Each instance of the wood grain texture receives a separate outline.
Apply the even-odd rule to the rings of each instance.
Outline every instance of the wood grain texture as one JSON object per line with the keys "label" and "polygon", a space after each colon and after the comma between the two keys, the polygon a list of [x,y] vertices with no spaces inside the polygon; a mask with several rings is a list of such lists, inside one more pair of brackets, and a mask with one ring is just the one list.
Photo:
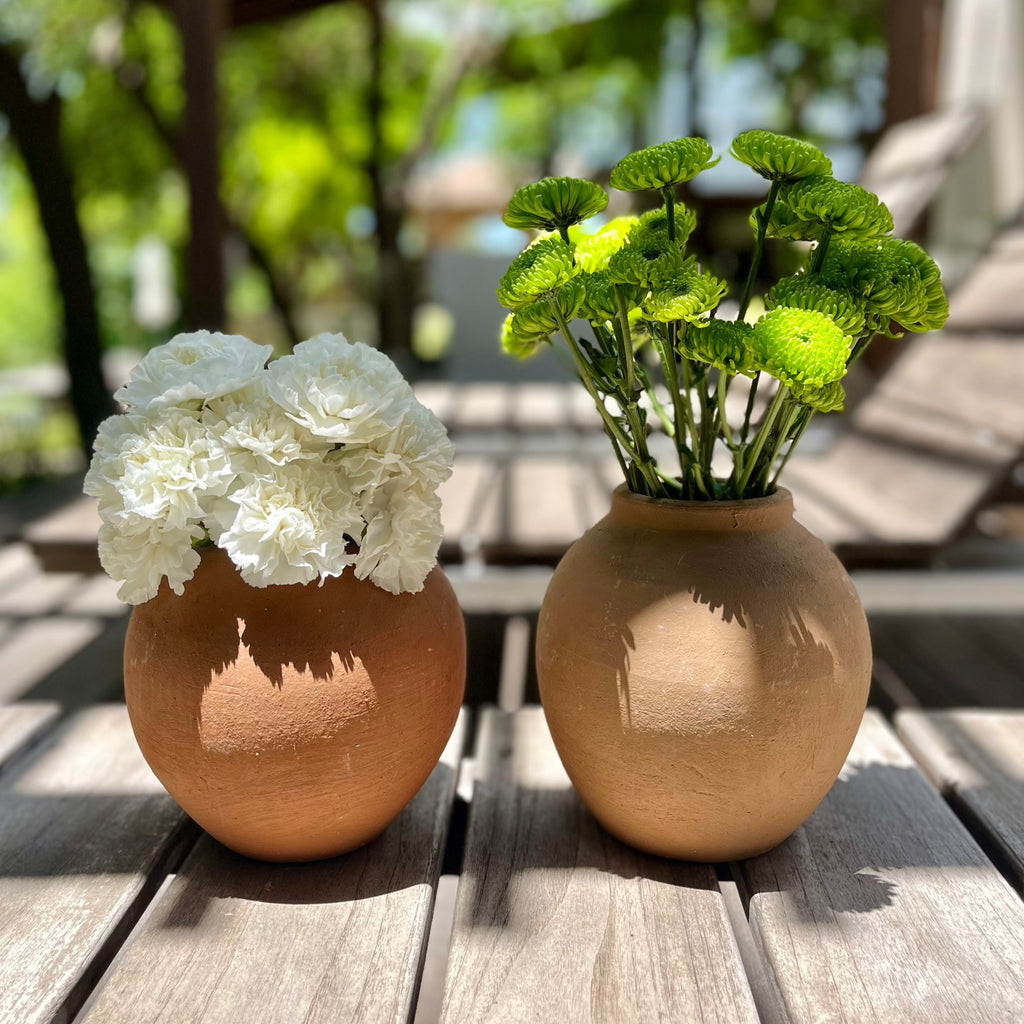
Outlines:
{"label": "wood grain texture", "polygon": [[757,1015],[712,868],[642,856],[603,833],[575,795],[560,765],[540,709],[530,708],[511,716],[488,710],[484,717],[465,857],[458,895],[442,1020],[451,1024],[535,1021],[569,1022],[757,1021]]}
{"label": "wood grain texture", "polygon": [[939,787],[956,812],[1009,872],[1018,891],[1024,892],[1024,711],[971,710],[902,712],[895,718],[898,734],[929,778]]}
{"label": "wood grain texture", "polygon": [[826,1021],[928,1024],[1007,1024],[1024,1019],[1024,906],[928,782],[881,718],[869,711],[841,779],[810,820],[777,850],[739,865],[739,879],[747,894],[750,924],[793,1023]]}
{"label": "wood grain texture", "polygon": [[6,1024],[33,1024],[74,1012],[117,942],[132,923],[160,877],[185,818],[163,790],[138,752],[124,706],[100,706],[76,716],[0,777],[0,1020]]}
{"label": "wood grain texture", "polygon": [[301,865],[270,865],[242,858],[204,836],[158,899],[117,959],[82,1018],[90,1024],[167,1022],[171,1024],[269,1024],[408,1021],[414,1002],[453,799],[464,726],[464,713],[439,766],[403,813],[378,840],[342,858]]}
{"label": "wood grain texture", "polygon": [[60,710],[56,703],[39,701],[0,706],[0,770],[5,770],[8,761],[36,740],[49,727],[55,722]]}
{"label": "wood grain texture", "polygon": [[1019,707],[1024,705],[1024,653],[1018,639],[1024,626],[1024,615],[902,613],[868,613],[874,651],[907,686],[923,706],[934,708],[960,706],[995,707]]}

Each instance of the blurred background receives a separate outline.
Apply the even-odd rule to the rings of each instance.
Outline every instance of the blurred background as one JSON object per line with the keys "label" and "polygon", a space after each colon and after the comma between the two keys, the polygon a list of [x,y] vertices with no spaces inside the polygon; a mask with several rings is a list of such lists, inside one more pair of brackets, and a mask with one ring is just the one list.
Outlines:
{"label": "blurred background", "polygon": [[[26,480],[80,470],[97,423],[111,411],[110,390],[145,349],[179,331],[203,327],[242,333],[282,351],[319,330],[338,331],[385,348],[412,379],[565,379],[570,373],[551,352],[528,364],[509,366],[498,350],[496,281],[526,237],[500,223],[503,207],[515,186],[549,172],[606,178],[611,166],[631,148],[698,133],[725,154],[735,133],[756,126],[807,137],[830,153],[838,177],[872,184],[869,160],[886,128],[939,113],[961,117],[957,145],[970,143],[973,169],[924,186],[911,175],[891,197],[899,233],[928,240],[952,281],[1020,204],[1024,163],[1019,4],[990,0],[621,0],[165,0],[0,0],[0,491],[18,489]],[[696,246],[719,273],[736,280],[746,273],[749,211],[763,189],[761,180],[727,156],[686,197],[702,214]],[[993,118],[1005,120],[999,147],[976,141]]]}

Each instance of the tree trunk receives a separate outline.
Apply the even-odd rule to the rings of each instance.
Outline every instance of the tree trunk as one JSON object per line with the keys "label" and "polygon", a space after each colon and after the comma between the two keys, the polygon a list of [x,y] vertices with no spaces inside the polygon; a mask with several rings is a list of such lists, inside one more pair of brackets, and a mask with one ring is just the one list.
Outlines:
{"label": "tree trunk", "polygon": [[174,0],[173,9],[183,44],[185,101],[184,126],[181,136],[181,155],[189,187],[190,203],[185,306],[188,328],[223,329],[226,317],[224,256],[225,218],[220,195],[220,149],[217,74],[218,47],[226,22],[225,0]]}
{"label": "tree trunk", "polygon": [[377,223],[376,234],[378,261],[376,304],[379,345],[406,369],[410,360],[416,281],[411,263],[401,251],[399,239],[406,212],[401,183],[394,182],[390,172],[383,134],[383,120],[385,104],[383,81],[386,26],[383,0],[371,0],[366,4],[370,23],[370,74],[367,92],[367,106],[372,134],[372,146],[366,169],[370,180]]}
{"label": "tree trunk", "polygon": [[63,305],[63,353],[70,380],[69,397],[79,429],[82,449],[88,457],[98,425],[116,409],[102,373],[100,332],[94,284],[88,260],[86,243],[76,208],[72,178],[63,155],[60,134],[61,106],[55,94],[40,102],[32,99],[20,71],[19,54],[9,46],[0,45],[0,105],[9,120],[11,133],[21,153],[34,190]]}

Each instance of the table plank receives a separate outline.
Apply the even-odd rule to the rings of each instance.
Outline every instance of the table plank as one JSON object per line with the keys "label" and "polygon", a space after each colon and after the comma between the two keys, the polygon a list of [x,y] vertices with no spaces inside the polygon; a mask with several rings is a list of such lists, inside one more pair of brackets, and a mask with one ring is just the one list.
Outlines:
{"label": "table plank", "polygon": [[896,716],[898,734],[931,780],[938,786],[957,813],[1008,871],[1019,892],[1024,892],[1024,711],[959,710],[903,712]]}
{"label": "table plank", "polygon": [[170,1021],[192,1024],[280,1024],[328,1022],[407,1021],[411,1016],[455,790],[456,772],[465,728],[464,714],[437,769],[409,806],[376,842],[343,857],[311,864],[275,865],[244,859],[204,836],[154,904],[114,964],[82,1018],[89,1024]]}
{"label": "table plank", "polygon": [[4,770],[8,761],[32,743],[49,727],[55,723],[61,708],[56,702],[44,701],[36,701],[0,706],[0,770]]}
{"label": "table plank", "polygon": [[73,1014],[161,879],[182,835],[185,818],[154,777],[137,749],[124,706],[98,706],[73,718],[0,777],[0,1020],[6,1024],[33,1024]]}
{"label": "table plank", "polygon": [[750,924],[792,1021],[895,1022],[945,1022],[989,1024],[1024,1020],[1024,905],[923,776],[879,715],[869,712],[840,781],[812,817],[797,833],[774,851],[738,865],[739,882],[746,892]]}
{"label": "table plank", "polygon": [[713,869],[643,856],[607,836],[584,809],[561,768],[540,709],[531,707],[512,716],[489,710],[484,716],[463,870],[459,886],[442,1018],[451,1024],[536,1021],[579,1022],[674,1021],[757,1021],[757,1016]]}

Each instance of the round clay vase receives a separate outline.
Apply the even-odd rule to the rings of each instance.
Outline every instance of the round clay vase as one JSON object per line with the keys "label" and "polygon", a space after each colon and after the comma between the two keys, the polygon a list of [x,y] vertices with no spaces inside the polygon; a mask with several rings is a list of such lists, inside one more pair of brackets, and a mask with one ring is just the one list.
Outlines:
{"label": "round clay vase", "polygon": [[599,823],[617,838],[653,854],[694,861],[726,861],[762,853],[784,840],[810,815],[837,779],[865,711],[871,674],[871,646],[865,615],[850,578],[827,546],[794,520],[791,494],[781,489],[769,497],[732,502],[671,501],[636,496],[621,486],[614,494],[610,513],[571,547],[555,571],[540,610],[536,661],[541,699],[554,742],[571,781]]}
{"label": "round clay vase", "polygon": [[169,793],[198,824],[235,852],[270,861],[306,861],[332,857],[363,845],[378,836],[415,795],[437,763],[457,719],[465,683],[465,630],[457,598],[439,567],[432,569],[421,592],[394,596],[349,572],[320,584],[254,588],[245,583],[223,550],[207,547],[195,575],[178,597],[164,583],[156,597],[133,610],[125,643],[124,678],[129,715],[142,753]]}

